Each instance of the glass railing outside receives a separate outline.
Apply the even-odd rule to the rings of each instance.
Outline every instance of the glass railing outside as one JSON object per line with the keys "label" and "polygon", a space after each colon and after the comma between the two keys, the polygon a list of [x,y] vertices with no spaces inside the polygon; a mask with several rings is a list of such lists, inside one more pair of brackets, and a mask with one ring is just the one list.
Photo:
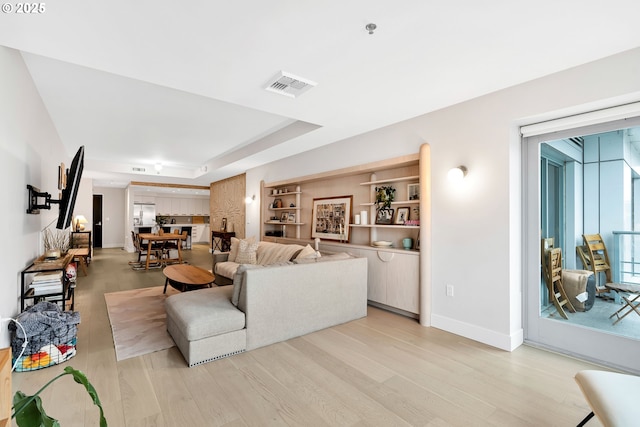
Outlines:
{"label": "glass railing outside", "polygon": [[640,232],[630,231],[613,231],[614,243],[610,261],[612,269],[612,278],[614,283],[623,283],[640,284]]}

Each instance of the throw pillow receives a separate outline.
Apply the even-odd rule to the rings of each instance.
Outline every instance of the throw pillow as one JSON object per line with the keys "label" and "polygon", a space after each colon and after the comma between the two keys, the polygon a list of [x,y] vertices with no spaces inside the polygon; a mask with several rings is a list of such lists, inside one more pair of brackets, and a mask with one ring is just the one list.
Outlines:
{"label": "throw pillow", "polygon": [[308,243],[297,255],[294,259],[312,258],[316,258],[317,256],[316,252]]}
{"label": "throw pillow", "polygon": [[230,250],[229,255],[227,260],[230,262],[235,262],[237,256],[239,245],[240,239],[236,238],[237,237],[232,237],[231,240]]}
{"label": "throw pillow", "polygon": [[[242,240],[235,237],[231,237],[231,243],[229,255],[227,259],[227,261],[232,262],[237,262],[236,259],[239,250],[239,246],[241,241]],[[254,243],[255,239],[256,238],[252,237],[248,239],[243,239],[250,243]]]}
{"label": "throw pillow", "polygon": [[257,257],[256,252],[258,247],[258,243],[254,242],[250,242],[246,240],[241,240],[239,246],[238,253],[235,262],[239,264],[257,264]]}

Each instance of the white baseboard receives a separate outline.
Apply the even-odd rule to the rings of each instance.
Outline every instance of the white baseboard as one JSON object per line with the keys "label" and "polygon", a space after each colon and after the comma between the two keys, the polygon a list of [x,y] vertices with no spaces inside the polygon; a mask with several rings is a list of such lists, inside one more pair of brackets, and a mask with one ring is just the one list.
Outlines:
{"label": "white baseboard", "polygon": [[501,349],[507,351],[512,351],[521,345],[524,341],[523,332],[521,328],[509,335],[500,333],[471,324],[463,322],[435,314],[431,315],[431,326],[440,329]]}

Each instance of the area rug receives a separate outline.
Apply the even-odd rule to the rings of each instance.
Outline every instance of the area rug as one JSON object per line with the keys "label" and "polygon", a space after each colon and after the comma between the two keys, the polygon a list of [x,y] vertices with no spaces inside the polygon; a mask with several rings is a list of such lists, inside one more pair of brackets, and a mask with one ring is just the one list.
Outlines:
{"label": "area rug", "polygon": [[166,330],[164,300],[169,296],[180,292],[168,286],[167,293],[163,294],[163,286],[108,293],[104,294],[111,326],[116,355],[118,361],[162,350],[173,347],[175,344]]}

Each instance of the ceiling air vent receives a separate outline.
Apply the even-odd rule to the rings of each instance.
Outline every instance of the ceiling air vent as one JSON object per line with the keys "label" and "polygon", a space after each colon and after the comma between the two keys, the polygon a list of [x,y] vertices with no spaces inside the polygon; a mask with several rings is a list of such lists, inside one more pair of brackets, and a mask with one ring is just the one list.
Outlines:
{"label": "ceiling air vent", "polygon": [[138,167],[132,167],[132,170],[135,172],[145,172],[146,170],[146,168]]}
{"label": "ceiling air vent", "polygon": [[265,88],[266,90],[284,95],[289,97],[294,98],[302,94],[311,88],[317,85],[315,82],[281,71],[271,79],[270,79]]}

